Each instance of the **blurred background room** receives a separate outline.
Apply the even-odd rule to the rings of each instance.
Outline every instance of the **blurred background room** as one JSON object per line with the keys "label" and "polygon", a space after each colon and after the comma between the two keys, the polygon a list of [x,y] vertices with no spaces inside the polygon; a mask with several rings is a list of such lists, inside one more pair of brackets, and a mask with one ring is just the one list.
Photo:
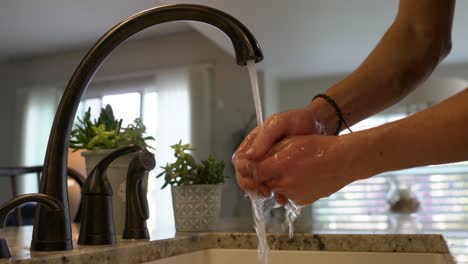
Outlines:
{"label": "blurred background room", "polygon": [[[162,179],[155,179],[160,167],[174,159],[170,147],[181,139],[196,148],[195,157],[204,157],[211,153],[226,162],[226,174],[231,176],[224,185],[219,230],[252,230],[250,202],[237,186],[231,156],[245,135],[254,125],[254,108],[247,68],[236,65],[231,42],[220,31],[202,23],[174,22],[150,28],[134,36],[115,51],[96,74],[86,92],[77,113],[81,117],[90,106],[96,118],[100,109],[110,103],[117,117],[130,121],[141,116],[147,127],[147,134],[155,138],[157,168],[149,175],[148,192],[151,219],[147,221],[162,233],[175,233],[170,189],[161,190]],[[130,15],[155,6],[183,2],[179,0],[131,0],[66,1],[60,0],[17,0],[0,2],[0,122],[0,166],[42,166],[50,130],[58,103],[72,73],[88,50],[107,30]],[[190,3],[209,5],[229,13],[244,23],[256,37],[264,53],[264,61],[257,64],[265,118],[276,112],[304,106],[318,93],[322,92],[355,69],[369,53],[392,22],[398,8],[398,1],[372,0],[343,1],[339,0],[254,1],[240,0],[235,1],[191,0]],[[443,233],[460,261],[468,261],[468,162],[388,172],[366,180],[356,182],[328,198],[324,198],[305,210],[298,223],[298,232],[353,233]],[[395,106],[355,125],[352,129],[361,130],[399,119],[431,106],[468,86],[468,40],[467,23],[468,1],[457,1],[453,28],[453,48],[450,55],[421,87]],[[0,204],[14,195],[38,191],[38,176],[33,174],[0,175]],[[70,152],[69,165],[85,175],[84,162],[79,152]],[[72,212],[76,209],[80,195],[75,182],[69,179]],[[272,212],[270,221],[278,221]]]}

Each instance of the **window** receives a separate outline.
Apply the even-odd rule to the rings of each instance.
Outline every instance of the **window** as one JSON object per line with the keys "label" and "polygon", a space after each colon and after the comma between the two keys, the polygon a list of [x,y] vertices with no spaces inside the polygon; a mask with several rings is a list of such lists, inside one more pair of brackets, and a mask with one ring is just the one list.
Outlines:
{"label": "window", "polygon": [[84,99],[80,105],[77,115],[78,116],[82,117],[87,110],[91,107],[91,118],[98,118],[101,108],[103,108],[107,105],[111,105],[114,113],[114,116],[119,119],[123,119],[122,126],[125,127],[132,122],[136,118],[142,117],[141,108],[142,103],[141,100],[141,93],[137,92],[127,93],[109,95],[105,95],[101,97]]}
{"label": "window", "polygon": [[[158,118],[158,97],[159,93],[156,90],[154,78],[148,78],[145,82],[140,80],[134,84],[127,82],[127,86],[133,88],[129,89],[114,89],[122,83],[106,82],[92,87],[93,91],[99,91],[98,97],[91,93],[91,96],[82,100],[77,111],[77,117],[82,117],[89,107],[91,107],[91,119],[98,118],[101,109],[107,105],[111,105],[116,118],[123,119],[122,128],[131,123],[136,118],[142,118],[146,128],[146,135],[159,139],[162,138],[157,136],[158,131],[156,130],[158,122],[168,119],[163,116]],[[163,154],[158,148],[157,159],[157,167],[148,174],[148,191],[147,196],[149,203],[150,215],[149,226],[157,223],[158,232],[162,237],[167,233],[168,236],[175,232],[174,222],[172,212],[172,202],[170,189],[160,190],[160,179],[156,179],[156,176],[159,172],[160,162],[165,159]],[[160,144],[159,140],[156,142],[152,141],[148,142],[151,147],[156,148],[156,143]],[[172,98],[171,102],[175,105],[178,98]],[[162,207],[169,207],[167,211],[165,209],[163,213]],[[164,89],[159,89],[165,95]],[[183,115],[182,111],[178,114]]]}
{"label": "window", "polygon": [[[443,233],[453,253],[459,263],[468,262],[468,235],[466,231],[468,227],[468,162],[457,163],[416,168],[386,173],[364,180],[358,181],[344,188],[330,197],[319,200],[313,205],[314,227],[315,232],[352,233]],[[388,201],[390,193],[399,186],[403,188],[410,187],[420,202],[421,208],[417,213],[409,215],[405,214],[395,214],[390,212]],[[407,114],[391,114],[372,117],[359,123],[352,128],[355,131],[380,125],[387,122],[403,118]]]}
{"label": "window", "polygon": [[[159,237],[169,237],[174,235],[175,231],[171,192],[170,188],[160,189],[163,184],[164,179],[154,177],[162,171],[161,166],[174,161],[173,150],[169,147],[180,140],[186,143],[201,145],[196,149],[199,153],[204,150],[209,153],[211,147],[206,143],[210,138],[210,103],[211,71],[209,66],[196,66],[186,68],[162,70],[148,77],[109,81],[92,84],[79,108],[78,114],[83,114],[89,106],[99,109],[107,104],[112,105],[116,117],[124,119],[124,125],[137,117],[141,117],[147,129],[147,136],[153,136],[156,140],[153,146],[156,150],[156,168],[152,170],[148,178],[148,198],[150,213],[150,218],[147,222],[148,227],[156,231]],[[92,113],[93,117],[97,117],[98,113]],[[196,90],[196,94],[191,92]]]}
{"label": "window", "polygon": [[[123,118],[124,126],[138,117],[142,118],[146,126],[147,136],[152,136],[157,140],[150,143],[157,151],[156,159],[157,165],[148,178],[148,197],[150,213],[150,218],[147,222],[148,226],[157,232],[159,237],[170,237],[174,235],[175,229],[170,188],[160,190],[164,179],[155,177],[161,170],[160,166],[174,161],[173,153],[170,146],[179,140],[197,146],[197,153],[206,158],[211,151],[211,112],[212,74],[211,65],[192,65],[194,66],[170,69],[161,69],[154,72],[133,74],[124,77],[120,76],[104,81],[93,82],[87,90],[77,110],[77,116],[83,116],[90,106],[92,118],[97,118],[101,108],[107,104],[112,105],[116,118]],[[19,130],[23,132],[21,145],[18,159],[25,165],[40,165],[44,160],[46,146],[56,109],[63,91],[56,86],[51,87],[33,87],[26,91],[18,90],[18,103],[23,125]],[[37,186],[29,183],[36,180],[36,176],[32,174],[32,178],[25,178],[20,182],[21,188],[20,193],[31,192],[37,192]],[[80,159],[80,165],[84,163]]]}
{"label": "window", "polygon": [[[26,166],[36,166],[43,163],[48,142],[49,134],[52,126],[53,120],[60,96],[61,92],[58,88],[51,86],[40,86],[27,89],[19,90],[17,95],[18,105],[22,117],[21,132],[21,147],[19,160],[19,164]],[[18,194],[30,193],[34,193],[38,191],[37,177],[34,173],[18,177]]]}

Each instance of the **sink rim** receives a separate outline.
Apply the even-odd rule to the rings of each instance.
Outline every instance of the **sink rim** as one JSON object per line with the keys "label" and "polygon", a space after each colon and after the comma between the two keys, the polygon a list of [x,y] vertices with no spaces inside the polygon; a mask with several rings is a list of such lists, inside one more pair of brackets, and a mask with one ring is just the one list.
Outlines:
{"label": "sink rim", "polygon": [[[343,251],[314,251],[292,250],[272,250],[272,260],[282,264],[286,259],[295,263],[301,263],[306,258],[306,262],[320,261],[321,258],[326,258],[334,263],[341,263],[345,260],[352,258],[355,261],[362,263],[362,261],[373,263],[378,259],[383,258],[385,263],[393,263],[403,261],[410,263],[437,263],[453,263],[453,260],[449,254],[443,253],[412,253],[390,252],[365,252]],[[231,260],[235,258],[235,263],[241,262],[246,263],[252,262],[252,257],[257,264],[257,249],[231,249],[215,248],[213,249],[204,249],[150,261],[144,263],[149,264],[163,264],[186,263],[188,260],[191,263],[225,263],[226,259]]]}

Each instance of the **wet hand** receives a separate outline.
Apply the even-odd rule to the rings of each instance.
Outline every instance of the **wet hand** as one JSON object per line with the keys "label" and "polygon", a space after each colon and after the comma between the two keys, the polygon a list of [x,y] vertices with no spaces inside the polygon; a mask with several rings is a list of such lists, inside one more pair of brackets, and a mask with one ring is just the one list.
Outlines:
{"label": "wet hand", "polygon": [[261,159],[272,148],[274,144],[278,142],[282,139],[289,136],[316,134],[322,133],[323,128],[316,120],[313,112],[310,108],[306,107],[276,114],[266,120],[262,129],[257,128],[252,131],[246,138],[235,153],[233,157],[233,163],[236,169],[237,180],[240,187],[246,191],[253,191],[257,194],[265,196],[269,196],[270,192],[269,188],[255,180],[256,177],[254,168],[257,160]]}
{"label": "wet hand", "polygon": [[319,199],[331,195],[348,184],[366,175],[366,171],[360,171],[359,167],[354,163],[355,157],[349,143],[347,144],[345,137],[309,135],[311,136],[298,136],[286,138],[273,147],[263,160],[259,161],[254,168],[256,176],[256,180],[268,189],[275,193],[278,202],[284,205],[287,201],[286,197],[300,205],[305,205],[310,204]]}

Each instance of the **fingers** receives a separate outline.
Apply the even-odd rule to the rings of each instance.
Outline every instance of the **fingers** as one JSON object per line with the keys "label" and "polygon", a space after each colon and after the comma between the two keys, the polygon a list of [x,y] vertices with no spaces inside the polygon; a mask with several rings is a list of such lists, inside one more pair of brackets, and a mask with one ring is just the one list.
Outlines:
{"label": "fingers", "polygon": [[237,169],[238,165],[238,162],[241,160],[246,159],[245,153],[250,147],[252,143],[255,138],[257,133],[257,129],[253,129],[249,134],[244,140],[233,155],[232,158],[232,162],[235,168]]}
{"label": "fingers", "polygon": [[251,161],[244,159],[240,159],[235,161],[236,173],[236,177],[239,185],[242,190],[247,191],[251,191],[257,188],[259,184],[253,179],[252,175],[253,165]]}
{"label": "fingers", "polygon": [[275,196],[275,198],[277,202],[278,203],[283,206],[285,206],[288,202],[288,198],[287,198],[283,195],[276,193]]}
{"label": "fingers", "polygon": [[267,197],[265,198],[271,197],[271,190],[268,186],[264,185],[259,185],[257,190],[259,194],[263,197]]}
{"label": "fingers", "polygon": [[232,158],[232,162],[235,168],[236,172],[236,176],[238,180],[238,183],[243,190],[251,190],[254,186],[252,178],[253,163],[245,158],[245,153],[246,149],[248,149],[253,141],[256,135],[256,129],[254,129],[244,140],[238,148],[234,154]]}
{"label": "fingers", "polygon": [[235,161],[236,171],[236,175],[240,188],[246,191],[254,192],[256,194],[263,197],[267,197],[271,196],[271,189],[267,186],[263,184],[256,180],[255,173],[256,170],[254,162],[249,160],[243,159],[238,159]]}
{"label": "fingers", "polygon": [[245,159],[240,158],[234,160],[234,165],[236,170],[236,174],[241,176],[253,179],[255,179],[255,174],[256,164],[252,161]]}
{"label": "fingers", "polygon": [[277,114],[268,119],[264,124],[263,128],[258,129],[257,135],[254,139],[250,147],[246,152],[246,156],[248,159],[257,160],[262,158],[270,149],[270,148],[286,134],[288,128],[286,124],[287,122],[285,118],[281,118],[281,115]]}
{"label": "fingers", "polygon": [[238,183],[241,189],[247,192],[251,192],[257,195],[257,196],[266,197],[266,198],[271,197],[271,190],[268,186],[259,184],[251,179],[243,177],[238,177]]}
{"label": "fingers", "polygon": [[256,128],[252,130],[243,141],[236,151],[235,155],[236,154],[241,153],[245,153],[251,146],[257,135],[258,131],[258,129]]}
{"label": "fingers", "polygon": [[282,174],[287,172],[288,165],[289,161],[289,152],[284,150],[290,147],[290,140],[286,139],[281,142],[277,144],[268,152],[266,157],[262,160],[257,162],[254,171],[253,170],[254,179],[260,182],[266,182],[270,186],[274,180],[282,176]]}
{"label": "fingers", "polygon": [[250,191],[255,189],[258,187],[258,183],[257,183],[251,179],[247,177],[239,176],[237,176],[237,181],[240,188],[245,191]]}
{"label": "fingers", "polygon": [[[233,159],[233,163],[235,168],[239,184],[242,189],[251,191],[261,185],[260,183],[264,182],[277,175],[273,169],[277,167],[273,160],[269,158],[265,161],[261,161],[257,162],[246,158],[247,155],[243,152],[250,143],[254,141],[254,140],[258,130],[253,130],[249,135],[244,141],[234,155]],[[263,196],[267,196],[272,192],[266,187],[256,191],[259,191]],[[262,168],[260,174],[258,174],[258,167]],[[260,166],[259,164],[264,164]],[[258,176],[262,175],[262,177]]]}

